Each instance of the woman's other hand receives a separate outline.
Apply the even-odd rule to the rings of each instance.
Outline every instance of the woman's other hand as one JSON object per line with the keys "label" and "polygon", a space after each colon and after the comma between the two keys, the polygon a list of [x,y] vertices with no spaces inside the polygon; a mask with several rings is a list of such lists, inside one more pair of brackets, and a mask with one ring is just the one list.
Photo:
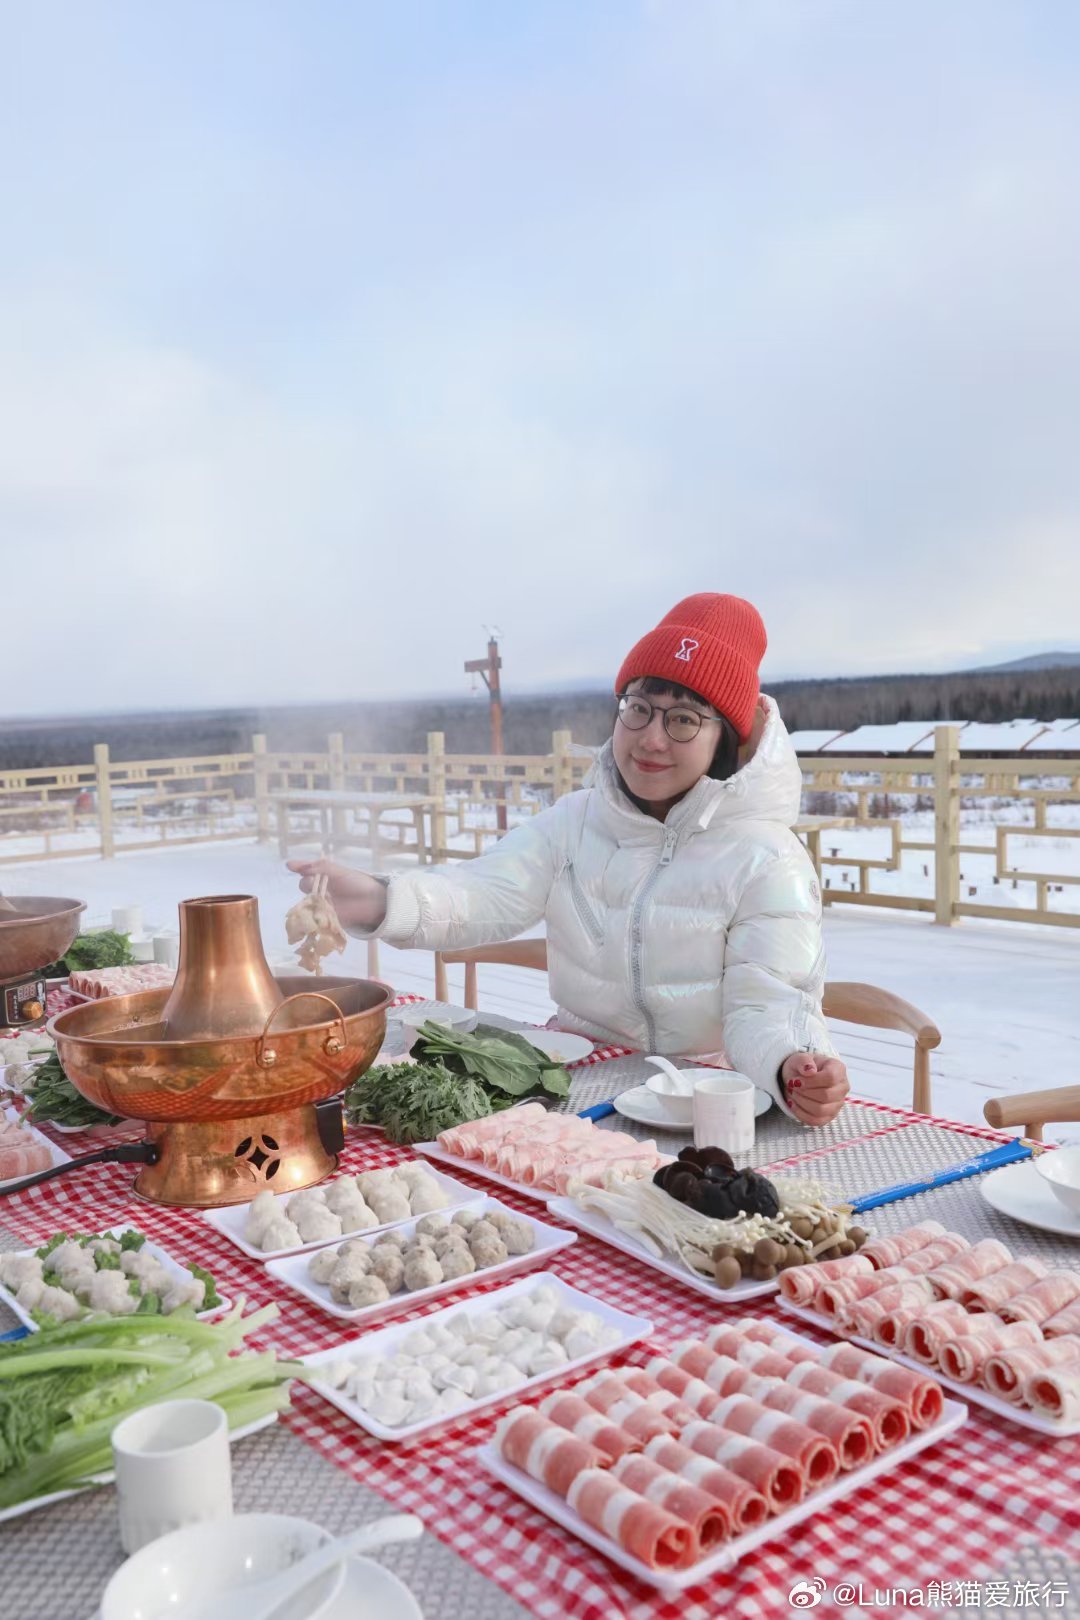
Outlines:
{"label": "woman's other hand", "polygon": [[803,1123],[811,1126],[827,1124],[840,1110],[850,1090],[846,1067],[839,1059],[824,1053],[792,1053],[781,1066],[781,1078],[792,1114]]}
{"label": "woman's other hand", "polygon": [[288,870],[300,875],[300,888],[305,893],[311,893],[315,877],[325,875],[329,880],[327,892],[342,925],[366,929],[376,928],[384,921],[386,913],[386,886],[370,875],[324,860],[287,862]]}

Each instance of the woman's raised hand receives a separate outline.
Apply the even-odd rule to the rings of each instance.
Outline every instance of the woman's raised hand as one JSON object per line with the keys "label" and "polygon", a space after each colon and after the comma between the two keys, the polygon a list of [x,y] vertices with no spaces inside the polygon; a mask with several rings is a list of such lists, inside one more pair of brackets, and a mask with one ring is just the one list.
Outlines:
{"label": "woman's raised hand", "polygon": [[316,877],[324,875],[328,878],[327,894],[342,924],[367,929],[376,928],[384,921],[386,912],[386,887],[370,875],[321,859],[312,861],[289,861],[287,868],[300,876],[300,888],[305,893],[311,893]]}
{"label": "woman's raised hand", "polygon": [[781,1067],[781,1078],[792,1114],[803,1123],[813,1126],[828,1123],[839,1112],[850,1089],[846,1068],[842,1061],[826,1054],[801,1052],[790,1055]]}

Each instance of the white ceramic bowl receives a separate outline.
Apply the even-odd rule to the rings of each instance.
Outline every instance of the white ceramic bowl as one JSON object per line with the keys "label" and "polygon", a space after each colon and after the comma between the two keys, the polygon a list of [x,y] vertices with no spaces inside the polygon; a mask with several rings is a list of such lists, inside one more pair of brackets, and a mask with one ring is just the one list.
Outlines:
{"label": "white ceramic bowl", "polygon": [[1080,1214],[1080,1146],[1073,1145],[1038,1154],[1034,1162],[1037,1169],[1062,1204],[1075,1214]]}
{"label": "white ceramic bowl", "polygon": [[[236,1591],[236,1614],[244,1615],[243,1588],[282,1573],[331,1537],[325,1530],[309,1521],[285,1515],[249,1514],[187,1526],[149,1543],[120,1566],[108,1584],[101,1602],[100,1620],[163,1620],[183,1606]],[[345,1582],[345,1569],[341,1565],[326,1572],[304,1595],[281,1610],[282,1620],[312,1620],[331,1605]]]}

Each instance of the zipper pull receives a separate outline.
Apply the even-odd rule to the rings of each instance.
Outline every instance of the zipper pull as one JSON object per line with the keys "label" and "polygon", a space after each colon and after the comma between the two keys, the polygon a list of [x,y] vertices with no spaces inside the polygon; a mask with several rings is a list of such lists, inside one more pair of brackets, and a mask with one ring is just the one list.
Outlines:
{"label": "zipper pull", "polygon": [[673,856],[677,842],[678,834],[674,829],[664,828],[664,844],[660,862],[662,866],[669,864]]}

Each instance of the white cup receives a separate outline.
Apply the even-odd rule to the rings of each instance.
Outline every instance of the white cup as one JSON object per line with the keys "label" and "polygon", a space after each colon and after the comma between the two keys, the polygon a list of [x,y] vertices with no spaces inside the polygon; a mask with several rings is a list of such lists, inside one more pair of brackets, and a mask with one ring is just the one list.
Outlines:
{"label": "white cup", "polygon": [[130,906],[121,908],[114,908],[112,912],[112,927],[114,931],[127,934],[133,939],[141,939],[143,932],[143,915],[141,906]]}
{"label": "white cup", "polygon": [[231,1517],[233,1511],[230,1453],[226,1413],[217,1403],[200,1400],[174,1400],[146,1407],[120,1422],[112,1433],[121,1541],[128,1556],[159,1537],[188,1524]]}
{"label": "white cup", "polygon": [[723,1148],[732,1154],[745,1152],[753,1147],[755,1138],[754,1084],[748,1077],[734,1072],[694,1071],[693,1111],[694,1143],[696,1147],[714,1146]]}
{"label": "white cup", "polygon": [[[154,937],[153,944],[153,960],[157,963],[173,967],[178,966],[179,956],[179,935],[175,932],[165,932]],[[295,962],[290,961],[290,971],[295,966]]]}

